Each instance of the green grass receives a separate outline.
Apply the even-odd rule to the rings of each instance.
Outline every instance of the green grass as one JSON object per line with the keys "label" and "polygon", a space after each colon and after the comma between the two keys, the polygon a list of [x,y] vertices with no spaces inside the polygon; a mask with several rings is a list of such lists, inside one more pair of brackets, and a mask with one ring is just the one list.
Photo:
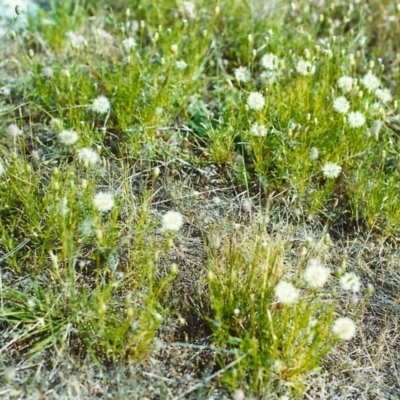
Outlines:
{"label": "green grass", "polygon": [[[353,7],[339,0],[329,8],[301,0],[295,7],[282,0],[266,18],[248,2],[197,0],[193,12],[188,2],[131,0],[128,5],[105,1],[54,2],[50,11],[43,11],[24,29],[1,38],[5,57],[12,56],[20,71],[17,79],[10,80],[11,94],[0,97],[0,199],[1,327],[12,334],[2,345],[2,352],[9,353],[17,346],[19,357],[33,357],[55,349],[90,359],[100,367],[107,362],[135,363],[148,359],[154,349],[154,341],[173,319],[185,325],[186,307],[192,307],[212,332],[211,343],[217,348],[218,384],[229,392],[241,387],[254,396],[287,395],[299,398],[306,389],[308,376],[321,370],[326,356],[338,345],[339,335],[331,330],[340,315],[360,319],[371,289],[353,290],[363,301],[357,306],[344,294],[343,273],[328,234],[294,248],[290,238],[275,233],[277,208],[282,223],[286,211],[294,225],[321,224],[326,232],[339,223],[391,241],[399,235],[400,202],[398,194],[400,184],[396,61],[398,22],[390,32],[379,15],[395,12],[395,3],[373,1]],[[181,255],[181,242],[192,236],[199,240],[202,256],[197,266],[199,281],[177,293],[175,282],[192,262]],[[241,216],[228,213],[216,222],[212,209],[221,205],[218,190],[228,190],[244,202]],[[331,268],[328,282],[315,289],[304,274],[312,258]],[[299,298],[292,302],[278,295],[280,281],[292,282]],[[364,78],[370,71],[381,89],[388,88],[392,98],[386,98]],[[183,214],[183,229],[177,220],[168,225],[165,215],[170,210]],[[350,90],[341,89],[338,79],[345,75],[354,79]],[[344,95],[349,105],[342,114],[334,101]],[[92,102],[104,95],[110,103],[101,109]],[[351,112],[360,112],[366,121],[353,124]],[[259,106],[250,99],[255,92],[265,100]],[[266,66],[265,54],[277,57],[271,67]],[[207,207],[197,199],[212,195]],[[97,193],[108,193],[109,197],[98,202]],[[238,67],[245,67],[243,80],[239,77]],[[126,48],[128,38],[134,39],[134,47]],[[334,173],[325,170],[333,162]]]}

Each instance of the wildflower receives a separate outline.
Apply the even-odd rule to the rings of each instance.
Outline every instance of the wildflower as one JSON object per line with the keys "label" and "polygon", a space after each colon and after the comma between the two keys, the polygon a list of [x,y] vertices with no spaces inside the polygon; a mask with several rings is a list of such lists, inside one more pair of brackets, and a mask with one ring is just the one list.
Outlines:
{"label": "wildflower", "polygon": [[11,137],[16,138],[19,136],[21,136],[23,132],[22,131],[16,124],[10,124],[7,128],[7,132]]}
{"label": "wildflower", "polygon": [[380,102],[375,102],[374,103],[373,102],[369,108],[369,111],[372,116],[383,115],[385,114],[384,110]]}
{"label": "wildflower", "polygon": [[274,290],[275,294],[278,299],[278,301],[284,304],[291,304],[295,303],[298,299],[299,295],[299,290],[295,288],[293,284],[289,282],[284,281],[280,281],[276,286]]}
{"label": "wildflower", "polygon": [[86,167],[95,165],[96,164],[100,162],[100,157],[97,152],[96,152],[90,148],[82,148],[77,153],[79,161],[83,163]]}
{"label": "wildflower", "polygon": [[341,91],[345,93],[347,93],[351,91],[352,89],[354,79],[348,76],[343,76],[338,79],[338,86]]}
{"label": "wildflower", "polygon": [[94,196],[93,200],[93,204],[96,209],[101,212],[106,212],[110,211],[113,207],[114,205],[114,201],[113,194],[109,192],[99,192]]}
{"label": "wildflower", "polygon": [[246,67],[241,67],[243,66],[239,67],[234,70],[234,74],[237,81],[242,82],[248,82],[250,78],[250,73]]}
{"label": "wildflower", "polygon": [[339,318],[334,322],[332,330],[335,335],[339,337],[339,339],[344,340],[348,340],[352,339],[355,335],[356,331],[356,326],[353,320],[352,320],[348,317],[343,317]]}
{"label": "wildflower", "polygon": [[300,60],[299,60],[296,66],[296,70],[300,75],[305,76],[313,75],[315,72],[315,65],[314,65],[309,61],[307,61],[302,59]]}
{"label": "wildflower", "polygon": [[81,35],[77,35],[74,33],[70,31],[65,34],[70,41],[71,45],[72,48],[77,49],[81,49],[87,46],[87,42],[85,38]]}
{"label": "wildflower", "polygon": [[128,38],[122,41],[122,46],[124,47],[125,51],[129,53],[132,49],[136,47],[137,45],[136,41],[132,38]]}
{"label": "wildflower", "polygon": [[380,84],[380,80],[370,71],[362,78],[361,82],[366,89],[371,92],[374,91],[379,88]]}
{"label": "wildflower", "polygon": [[340,174],[342,170],[341,166],[338,165],[338,164],[330,162],[328,162],[323,165],[322,170],[323,175],[327,178],[337,178]]}
{"label": "wildflower", "polygon": [[62,144],[67,145],[71,145],[75,144],[78,140],[78,135],[76,131],[72,130],[62,130],[58,135],[58,139]]}
{"label": "wildflower", "polygon": [[271,53],[267,53],[262,57],[261,62],[262,66],[267,70],[273,70],[277,68],[278,67],[279,59],[277,56]]}
{"label": "wildflower", "polygon": [[304,279],[310,286],[314,288],[323,287],[328,279],[330,274],[330,270],[322,265],[318,259],[310,259],[304,274]]}
{"label": "wildflower", "polygon": [[312,147],[310,150],[309,157],[310,155],[311,160],[317,160],[319,157],[319,152],[317,148],[316,147]]}
{"label": "wildflower", "polygon": [[349,291],[353,291],[355,293],[359,291],[361,286],[361,283],[359,278],[356,274],[352,272],[349,272],[345,274],[340,278],[340,282],[343,290]]}
{"label": "wildflower", "polygon": [[378,88],[375,92],[376,97],[383,103],[387,103],[391,101],[392,101],[393,98],[389,89],[385,88],[384,89],[380,89]]}
{"label": "wildflower", "polygon": [[187,63],[185,61],[181,60],[177,60],[175,63],[175,67],[179,70],[183,70],[187,68]]}
{"label": "wildflower", "polygon": [[6,169],[3,163],[1,161],[0,163],[0,176],[6,173]]}
{"label": "wildflower", "polygon": [[339,96],[341,97],[336,98],[333,103],[333,108],[336,112],[340,113],[345,114],[349,111],[350,107],[350,103],[349,102],[344,96]]}
{"label": "wildflower", "polygon": [[93,111],[100,114],[106,114],[108,111],[109,113],[110,107],[111,107],[110,102],[106,96],[100,95],[93,101],[92,106]]}
{"label": "wildflower", "polygon": [[162,230],[165,231],[179,231],[181,228],[183,224],[183,218],[181,213],[174,211],[169,211],[163,215],[162,220]]}
{"label": "wildflower", "polygon": [[259,137],[265,137],[267,134],[267,130],[265,126],[257,123],[253,123],[250,129],[250,133],[254,136]]}
{"label": "wildflower", "polygon": [[265,104],[265,99],[263,95],[261,93],[257,92],[251,92],[248,97],[247,100],[247,104],[249,108],[253,110],[258,111],[262,110]]}
{"label": "wildflower", "polygon": [[357,128],[361,127],[365,124],[366,120],[365,115],[358,111],[355,112],[350,112],[348,115],[347,119],[349,124],[351,128]]}

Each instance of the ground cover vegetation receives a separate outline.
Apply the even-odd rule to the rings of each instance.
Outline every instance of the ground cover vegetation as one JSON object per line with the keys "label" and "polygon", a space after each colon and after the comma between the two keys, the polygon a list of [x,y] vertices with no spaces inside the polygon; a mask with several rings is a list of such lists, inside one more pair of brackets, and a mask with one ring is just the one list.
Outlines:
{"label": "ground cover vegetation", "polygon": [[400,6],[391,0],[309,1],[164,0],[96,1],[55,1],[21,28],[10,20],[10,30],[1,38],[0,159],[0,340],[2,396],[10,398],[200,398],[218,399],[283,398],[398,398],[400,392],[398,319],[400,274],[397,247],[400,226],[399,111],[398,107]]}

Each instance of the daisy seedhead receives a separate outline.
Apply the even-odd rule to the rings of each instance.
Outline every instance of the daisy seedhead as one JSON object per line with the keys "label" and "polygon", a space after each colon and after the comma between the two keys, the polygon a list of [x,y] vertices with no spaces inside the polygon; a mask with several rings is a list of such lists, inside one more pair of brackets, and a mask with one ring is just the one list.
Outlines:
{"label": "daisy seedhead", "polygon": [[102,95],[100,95],[93,101],[92,106],[92,110],[97,113],[100,114],[104,114],[108,113],[111,107],[110,100],[109,102],[108,98]]}
{"label": "daisy seedhead", "polygon": [[243,66],[236,68],[234,71],[235,79],[239,82],[248,82],[250,78],[250,74],[249,70],[245,67],[241,67]]}
{"label": "daisy seedhead", "polygon": [[353,86],[354,79],[348,76],[343,76],[338,79],[338,86],[340,90],[344,93],[347,93],[351,91]]}
{"label": "daisy seedhead", "polygon": [[296,70],[300,75],[305,76],[309,76],[314,74],[315,72],[315,65],[314,65],[309,61],[307,61],[302,59],[298,61],[298,62],[296,65]]}
{"label": "daisy seedhead", "polygon": [[183,217],[181,213],[174,211],[169,211],[163,215],[162,220],[162,231],[172,231],[176,232],[180,230],[182,228],[183,224]]}
{"label": "daisy seedhead", "polygon": [[363,85],[368,91],[372,92],[379,88],[380,84],[380,82],[379,78],[370,71],[361,79],[362,86]]}
{"label": "daisy seedhead", "polygon": [[58,135],[58,141],[64,145],[71,145],[75,144],[78,140],[78,135],[76,131],[72,130],[62,130]]}
{"label": "daisy seedhead", "polygon": [[361,286],[361,282],[359,278],[356,274],[352,272],[347,272],[349,273],[345,273],[340,279],[340,282],[343,290],[350,291],[354,293],[359,292]]}
{"label": "daisy seedhead", "polygon": [[279,59],[276,55],[271,53],[268,53],[264,55],[261,60],[261,63],[264,69],[269,70],[276,70],[279,65]]}
{"label": "daisy seedhead", "polygon": [[366,120],[365,115],[358,111],[355,112],[350,112],[347,117],[347,119],[348,123],[351,128],[359,128],[363,126],[366,122]]}
{"label": "daisy seedhead", "polygon": [[263,95],[261,93],[257,92],[251,92],[248,97],[247,100],[247,104],[249,108],[255,111],[259,111],[263,109],[265,105],[265,99]]}
{"label": "daisy seedhead", "polygon": [[392,101],[393,98],[391,93],[389,89],[385,88],[383,89],[377,89],[375,92],[376,97],[383,103],[387,103]]}
{"label": "daisy seedhead", "polygon": [[78,159],[85,167],[92,166],[100,162],[100,157],[98,153],[92,149],[90,148],[82,148],[77,152],[78,158]]}
{"label": "daisy seedhead", "polygon": [[350,107],[350,103],[349,102],[344,96],[339,96],[341,97],[336,98],[333,103],[333,108],[336,112],[340,113],[345,114],[349,111]]}
{"label": "daisy seedhead", "polygon": [[16,124],[10,124],[9,126],[8,124],[7,131],[8,135],[13,138],[16,138],[22,135],[23,132],[22,131]]}
{"label": "daisy seedhead", "polygon": [[356,332],[356,325],[353,320],[348,317],[341,317],[336,320],[333,325],[332,330],[332,331],[339,339],[344,340],[349,340],[353,338],[355,336]]}
{"label": "daisy seedhead", "polygon": [[304,275],[305,280],[311,287],[316,288],[320,288],[324,286],[330,275],[330,270],[322,265],[319,259],[310,259],[306,268]]}
{"label": "daisy seedhead", "polygon": [[256,123],[254,123],[251,125],[250,132],[253,136],[260,137],[265,137],[267,134],[267,128],[263,125]]}
{"label": "daisy seedhead", "polygon": [[183,70],[187,68],[187,63],[185,61],[181,60],[177,60],[175,63],[175,67],[179,70]]}
{"label": "daisy seedhead", "polygon": [[114,197],[112,193],[108,192],[100,192],[96,194],[95,195],[93,199],[93,206],[100,212],[107,212],[111,210],[113,208],[114,204]]}
{"label": "daisy seedhead", "polygon": [[325,178],[332,179],[333,179],[337,178],[340,174],[342,170],[342,167],[335,163],[329,162],[328,162],[324,164],[322,168],[322,172]]}
{"label": "daisy seedhead", "polygon": [[131,52],[131,50],[137,46],[137,45],[136,41],[132,38],[127,38],[122,41],[122,45],[124,49],[127,53]]}
{"label": "daisy seedhead", "polygon": [[292,304],[296,303],[299,297],[299,291],[292,283],[284,281],[280,281],[275,287],[274,291],[278,301],[284,304]]}

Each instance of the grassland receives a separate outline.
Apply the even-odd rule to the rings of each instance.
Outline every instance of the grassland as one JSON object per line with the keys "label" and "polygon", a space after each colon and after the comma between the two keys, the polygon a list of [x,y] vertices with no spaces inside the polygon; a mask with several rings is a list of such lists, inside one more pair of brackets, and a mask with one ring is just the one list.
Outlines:
{"label": "grassland", "polygon": [[399,270],[400,183],[399,152],[400,115],[398,106],[400,6],[391,0],[312,1],[162,0],[100,1],[95,0],[54,2],[23,26],[9,20],[10,30],[1,38],[0,105],[0,392],[1,398],[96,399],[400,399]]}

